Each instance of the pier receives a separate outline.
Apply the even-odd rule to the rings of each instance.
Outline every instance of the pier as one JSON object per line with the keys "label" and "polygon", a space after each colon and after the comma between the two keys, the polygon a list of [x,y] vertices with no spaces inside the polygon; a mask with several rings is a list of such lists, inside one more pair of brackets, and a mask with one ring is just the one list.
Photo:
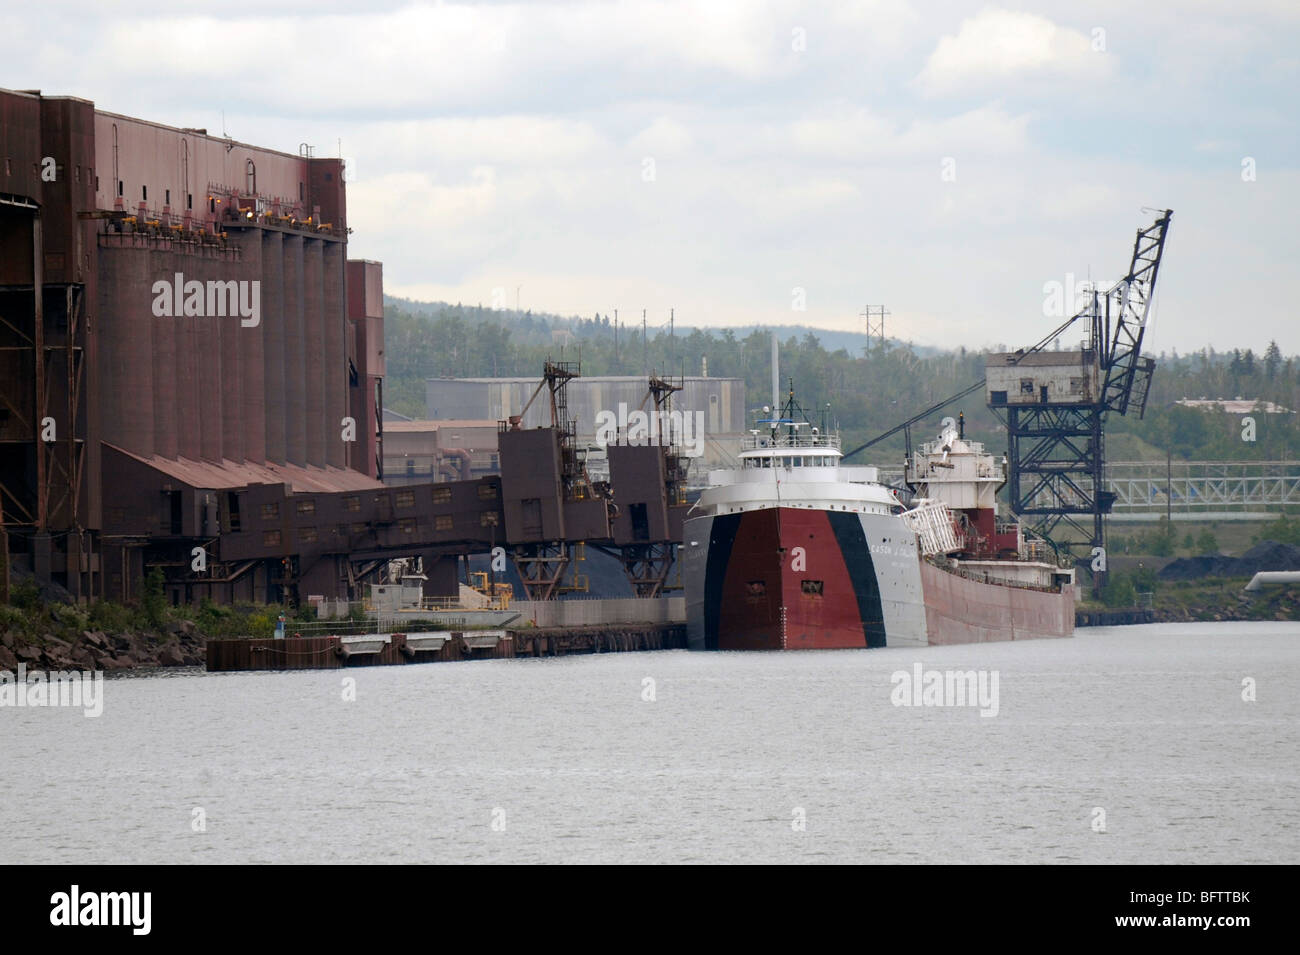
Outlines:
{"label": "pier", "polygon": [[684,624],[619,624],[575,627],[529,627],[511,630],[444,631],[336,636],[291,637],[280,639],[244,638],[212,640],[206,644],[206,669],[210,672],[269,670],[330,669],[360,666],[383,666],[481,659],[554,656],[614,652],[630,652],[687,648],[686,631]]}

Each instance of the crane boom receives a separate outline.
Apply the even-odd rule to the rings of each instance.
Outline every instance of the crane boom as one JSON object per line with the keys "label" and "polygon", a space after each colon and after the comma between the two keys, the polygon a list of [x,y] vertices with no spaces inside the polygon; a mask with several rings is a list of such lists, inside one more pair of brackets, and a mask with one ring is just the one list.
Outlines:
{"label": "crane boom", "polygon": [[1105,379],[1101,394],[1103,410],[1125,415],[1136,392],[1139,417],[1144,413],[1146,396],[1155,361],[1141,357],[1141,348],[1172,211],[1167,209],[1149,227],[1138,230],[1129,270],[1124,279],[1104,294],[1104,310],[1095,294],[1093,307],[1094,343],[1104,348],[1101,358]]}

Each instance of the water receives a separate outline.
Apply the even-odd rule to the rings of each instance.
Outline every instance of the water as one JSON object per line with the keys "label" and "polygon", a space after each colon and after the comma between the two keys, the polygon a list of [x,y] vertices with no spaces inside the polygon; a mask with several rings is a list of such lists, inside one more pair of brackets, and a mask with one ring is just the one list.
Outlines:
{"label": "water", "polygon": [[[435,862],[853,862],[1288,863],[1300,862],[1300,626],[1285,623],[1160,625],[1080,631],[1076,638],[966,647],[768,654],[695,654],[683,651],[289,673],[205,674],[194,671],[108,680],[103,716],[93,720],[72,709],[0,709],[0,862],[156,863]],[[926,668],[998,670],[999,713],[986,718],[973,708],[895,707],[890,674],[919,662]],[[1257,702],[1241,700],[1245,677],[1257,681]],[[355,678],[356,701],[344,702],[343,679]],[[1105,832],[1093,831],[1097,808],[1105,811]],[[646,677],[654,679],[655,701],[644,701]]]}

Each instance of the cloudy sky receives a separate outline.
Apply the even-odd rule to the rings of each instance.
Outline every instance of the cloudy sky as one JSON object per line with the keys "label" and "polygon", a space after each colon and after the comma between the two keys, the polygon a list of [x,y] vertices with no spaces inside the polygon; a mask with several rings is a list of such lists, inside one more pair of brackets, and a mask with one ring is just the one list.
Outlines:
{"label": "cloudy sky", "polygon": [[295,152],[302,141],[352,161],[350,255],[384,261],[386,290],[400,295],[580,314],[613,313],[665,323],[671,306],[681,324],[799,323],[858,330],[864,305],[886,305],[890,332],[925,345],[1028,344],[1054,328],[1048,284],[1117,279],[1127,267],[1135,229],[1155,218],[1144,206],[1175,210],[1147,345],[1153,350],[1263,346],[1274,337],[1287,353],[1300,352],[1300,227],[1300,5],[1291,0],[956,3],[897,0],[646,2],[414,3],[265,0],[251,7],[127,1],[5,5],[0,86],[86,97],[105,109],[176,125],[223,129],[242,141]]}

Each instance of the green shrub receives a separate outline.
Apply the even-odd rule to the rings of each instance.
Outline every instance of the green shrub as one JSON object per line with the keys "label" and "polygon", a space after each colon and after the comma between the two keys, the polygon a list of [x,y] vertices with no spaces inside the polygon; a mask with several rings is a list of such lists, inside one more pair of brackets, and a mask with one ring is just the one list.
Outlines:
{"label": "green shrub", "polygon": [[1138,593],[1154,593],[1159,585],[1155,569],[1147,567],[1138,567],[1131,572],[1131,577],[1134,589]]}
{"label": "green shrub", "polygon": [[111,601],[99,601],[91,605],[88,615],[91,629],[111,633],[120,633],[131,629],[135,622],[133,610]]}
{"label": "green shrub", "polygon": [[49,606],[50,617],[64,632],[76,635],[89,628],[89,614],[77,607],[69,604],[55,603]]}
{"label": "green shrub", "polygon": [[1120,572],[1115,572],[1108,575],[1107,579],[1102,591],[1102,600],[1105,605],[1113,608],[1132,607],[1136,605],[1136,589],[1131,576]]}
{"label": "green shrub", "polygon": [[26,631],[29,620],[27,612],[15,606],[0,605],[0,631]]}
{"label": "green shrub", "polygon": [[34,611],[40,607],[41,601],[40,589],[33,580],[25,580],[11,587],[10,603],[21,610]]}
{"label": "green shrub", "polygon": [[280,612],[278,606],[271,606],[249,615],[245,618],[244,635],[261,639],[274,639],[275,627]]}
{"label": "green shrub", "polygon": [[166,623],[166,613],[167,609],[164,588],[164,578],[161,568],[154,567],[146,576],[142,590],[141,607],[144,618],[148,625],[156,629],[160,628]]}

